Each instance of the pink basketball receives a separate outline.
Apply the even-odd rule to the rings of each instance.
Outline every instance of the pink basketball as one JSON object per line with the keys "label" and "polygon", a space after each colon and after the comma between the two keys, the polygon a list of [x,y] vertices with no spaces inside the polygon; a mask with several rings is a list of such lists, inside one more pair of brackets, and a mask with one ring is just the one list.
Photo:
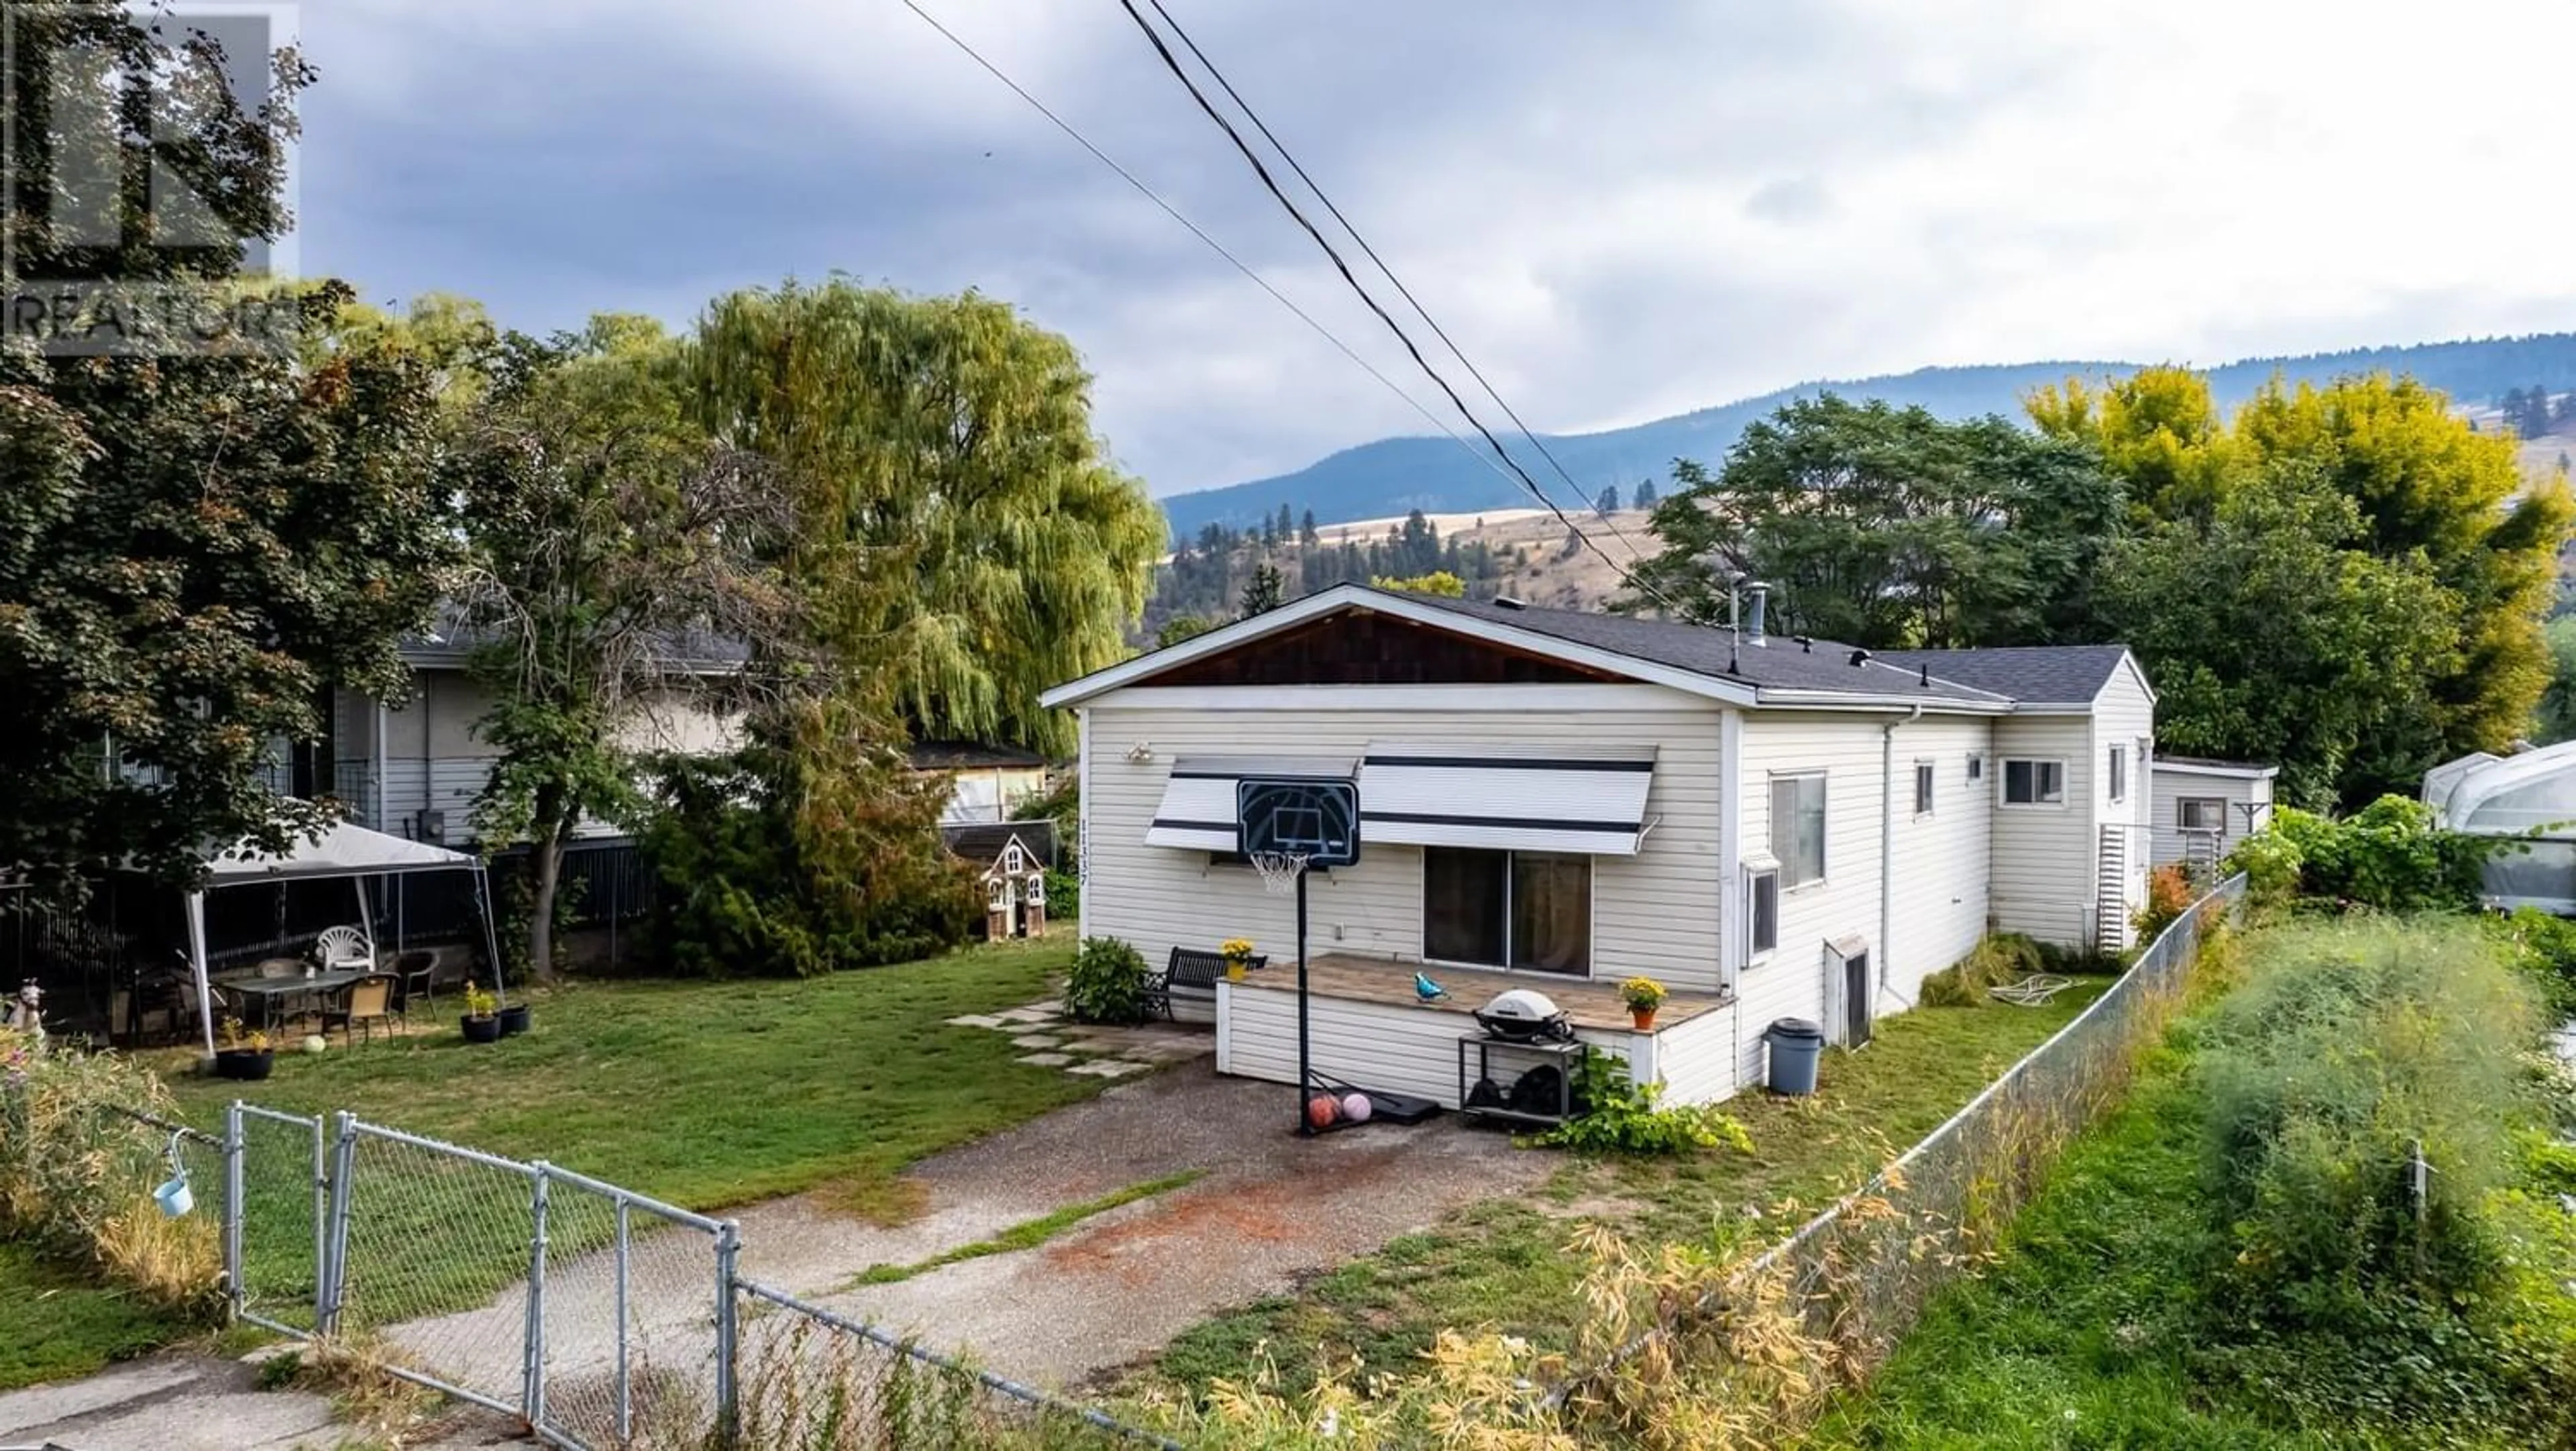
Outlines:
{"label": "pink basketball", "polygon": [[1364,1093],[1352,1092],[1341,1101],[1342,1114],[1351,1123],[1365,1123],[1372,1117],[1373,1105]]}

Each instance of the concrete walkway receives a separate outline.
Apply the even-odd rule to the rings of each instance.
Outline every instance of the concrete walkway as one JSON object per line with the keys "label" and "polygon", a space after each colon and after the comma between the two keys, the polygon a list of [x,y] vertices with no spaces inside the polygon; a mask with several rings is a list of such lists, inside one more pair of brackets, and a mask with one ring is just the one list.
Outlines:
{"label": "concrete walkway", "polygon": [[[0,1394],[0,1445],[62,1447],[77,1451],[288,1451],[369,1443],[338,1422],[331,1400],[306,1391],[259,1391],[257,1367],[247,1362],[173,1353],[116,1367],[85,1380]],[[405,1451],[458,1451],[508,1442],[508,1428],[495,1419],[473,1411],[403,1438]]]}

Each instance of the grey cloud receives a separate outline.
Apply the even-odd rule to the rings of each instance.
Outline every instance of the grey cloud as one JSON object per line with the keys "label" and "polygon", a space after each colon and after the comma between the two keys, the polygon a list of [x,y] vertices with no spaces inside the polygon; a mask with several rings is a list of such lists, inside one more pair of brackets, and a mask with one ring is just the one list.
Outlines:
{"label": "grey cloud", "polygon": [[1772,181],[1758,188],[1745,204],[1745,214],[1756,219],[1791,225],[1820,219],[1833,214],[1836,208],[1832,194],[1822,182],[1812,177],[1793,177]]}

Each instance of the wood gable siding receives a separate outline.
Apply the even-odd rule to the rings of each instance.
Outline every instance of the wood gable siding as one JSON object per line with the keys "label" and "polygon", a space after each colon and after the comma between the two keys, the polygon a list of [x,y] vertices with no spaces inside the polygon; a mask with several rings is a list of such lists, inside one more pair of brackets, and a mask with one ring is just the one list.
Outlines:
{"label": "wood gable siding", "polygon": [[1610,682],[1622,678],[1375,612],[1343,611],[1158,672],[1138,682],[1158,687],[1320,685],[1559,684]]}
{"label": "wood gable siding", "polygon": [[[1605,980],[1643,972],[1685,991],[1715,991],[1720,987],[1719,708],[1652,685],[1616,687],[1621,709],[1601,709],[1602,686],[1580,686],[1588,704],[1579,709],[1531,708],[1534,686],[1511,691],[1514,708],[1476,707],[1472,690],[1446,709],[1217,709],[1123,705],[1115,692],[1087,707],[1083,932],[1127,940],[1158,966],[1176,945],[1209,950],[1229,936],[1247,936],[1276,961],[1294,952],[1294,899],[1269,895],[1250,868],[1213,861],[1208,853],[1149,846],[1143,841],[1177,758],[1188,756],[1360,757],[1372,741],[1445,741],[1470,751],[1480,743],[1652,746],[1658,754],[1646,811],[1651,827],[1637,856],[1594,859],[1592,977]],[[1359,865],[1317,876],[1310,884],[1310,949],[1418,960],[1423,952],[1423,849],[1411,845],[1365,845]],[[1128,759],[1138,745],[1150,749],[1150,761]],[[1365,692],[1353,691],[1341,703],[1364,703]],[[1528,974],[1542,990],[1550,975]]]}

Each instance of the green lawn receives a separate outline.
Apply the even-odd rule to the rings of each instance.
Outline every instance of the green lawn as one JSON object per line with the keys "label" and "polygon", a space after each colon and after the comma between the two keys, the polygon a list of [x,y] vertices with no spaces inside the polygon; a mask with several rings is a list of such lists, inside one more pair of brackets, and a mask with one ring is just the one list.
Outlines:
{"label": "green lawn", "polygon": [[[1108,1081],[1019,1063],[1009,1034],[946,1025],[948,1017],[1015,1007],[1044,997],[1073,950],[1069,942],[976,947],[943,958],[804,981],[593,983],[537,995],[532,1032],[494,1045],[465,1045],[451,1020],[424,1034],[310,1055],[282,1051],[268,1082],[238,1083],[174,1073],[170,1083],[190,1121],[213,1129],[232,1098],[305,1115],[345,1109],[370,1122],[523,1160],[538,1159],[705,1213],[812,1189],[846,1211],[893,1222],[916,1208],[894,1176],[916,1160],[1099,1093]],[[350,1308],[355,1324],[375,1325],[478,1304],[525,1273],[528,1181],[472,1162],[366,1137],[358,1143],[352,1192]],[[316,1277],[309,1139],[290,1126],[245,1120],[245,1282],[257,1308],[288,1323],[307,1324]],[[558,1188],[549,1207],[548,1240],[554,1255],[573,1255],[608,1242],[615,1229],[609,1200]]]}
{"label": "green lawn", "polygon": [[336,1038],[320,1057],[281,1051],[271,1080],[248,1084],[173,1073],[169,1081],[192,1122],[213,1129],[231,1098],[307,1115],[345,1109],[376,1123],[517,1158],[540,1159],[704,1212],[826,1186],[859,1207],[882,1201],[889,1179],[910,1162],[1095,1094],[1105,1083],[1019,1063],[1008,1034],[947,1027],[949,1017],[1013,1007],[1041,998],[1070,960],[1070,941],[974,948],[937,959],[804,981],[589,983],[537,996],[532,1033],[489,1046],[465,1045],[450,1018],[428,1034],[344,1049]]}
{"label": "green lawn", "polygon": [[24,1244],[0,1240],[0,1392],[50,1380],[90,1375],[113,1362],[142,1355],[192,1331],[160,1314],[135,1296],[91,1284],[88,1276],[53,1265]]}
{"label": "green lawn", "polygon": [[1309,1282],[1293,1295],[1257,1302],[1186,1332],[1142,1375],[1198,1388],[1214,1377],[1243,1377],[1263,1341],[1289,1386],[1310,1381],[1319,1348],[1338,1358],[1358,1354],[1373,1371],[1402,1369],[1444,1327],[1492,1326],[1528,1337],[1543,1349],[1563,1349],[1581,1312],[1575,1293],[1584,1267],[1565,1251],[1579,1213],[1608,1221],[1641,1242],[1705,1238],[1714,1216],[1758,1208],[1786,1233],[1807,1214],[1856,1185],[1894,1153],[1926,1134],[2099,994],[2109,980],[2087,978],[2046,1008],[1927,1008],[1884,1020],[1877,1042],[1857,1053],[1829,1052],[1817,1097],[1791,1100],[1749,1090],[1727,1106],[1750,1130],[1757,1149],[1752,1158],[1721,1152],[1690,1160],[1574,1161],[1554,1175],[1534,1202],[1494,1201],[1461,1210],[1431,1232],[1410,1236]]}

